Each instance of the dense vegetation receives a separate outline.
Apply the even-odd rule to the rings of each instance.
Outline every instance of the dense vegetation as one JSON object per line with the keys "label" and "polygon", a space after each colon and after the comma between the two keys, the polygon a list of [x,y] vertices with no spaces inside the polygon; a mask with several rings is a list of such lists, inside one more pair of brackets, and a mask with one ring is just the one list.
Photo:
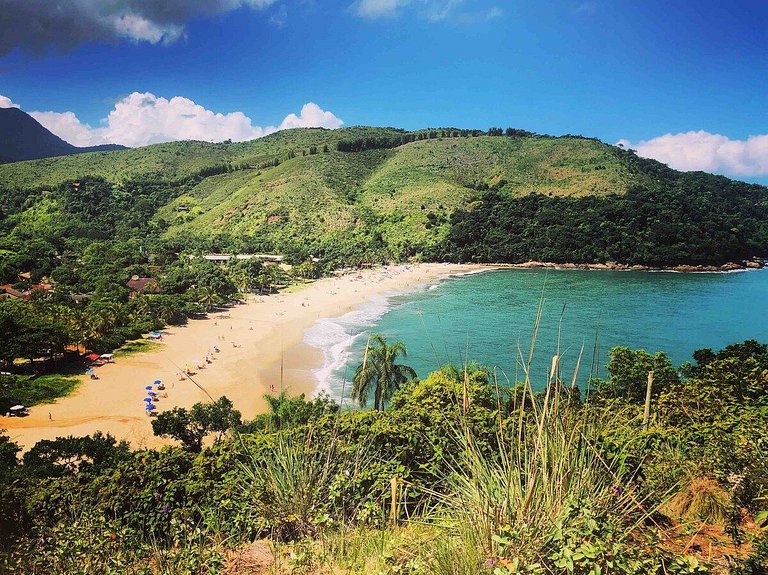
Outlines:
{"label": "dense vegetation", "polygon": [[[478,366],[446,367],[423,380],[397,384],[387,411],[341,409],[329,399],[270,397],[271,412],[244,424],[225,397],[210,405],[171,412],[154,426],[155,432],[180,439],[181,447],[135,451],[104,435],[40,442],[19,460],[16,445],[0,437],[0,498],[3,569],[15,573],[165,573],[231,573],[251,573],[224,552],[265,536],[271,541],[269,573],[552,574],[765,574],[768,536],[760,530],[768,489],[765,427],[768,423],[768,346],[749,341],[717,351],[699,350],[691,363],[675,369],[664,355],[619,348],[612,350],[608,380],[595,382],[581,394],[553,376],[543,393],[535,394],[527,381],[509,390],[497,387],[489,371]],[[647,371],[657,373],[649,418],[643,415]],[[214,444],[201,449],[202,437],[216,432]],[[382,354],[368,361],[390,361]]]}
{"label": "dense vegetation", "polygon": [[513,197],[494,190],[487,192],[475,202],[453,213],[445,257],[461,261],[492,261],[511,262],[538,261],[596,263],[609,261],[650,266],[660,266],[721,264],[764,255],[768,240],[768,205],[765,188],[699,172],[681,173],[663,169],[658,171],[658,182],[665,184],[656,189],[634,187],[622,195],[572,197],[549,197],[541,195]]}
{"label": "dense vegetation", "polygon": [[[224,562],[222,550],[267,535],[277,547],[274,572],[318,572],[325,563],[340,572],[492,574],[707,573],[710,559],[739,575],[765,573],[768,541],[757,525],[768,494],[765,429],[768,424],[768,351],[756,342],[696,352],[693,364],[675,369],[665,356],[619,348],[612,352],[608,378],[579,393],[553,378],[543,394],[534,394],[528,381],[513,389],[499,389],[485,368],[445,368],[422,381],[413,381],[401,346],[374,339],[353,381],[355,398],[380,410],[344,410],[328,399],[270,397],[271,412],[245,423],[228,400],[168,412],[154,421],[154,433],[179,440],[181,447],[135,452],[107,435],[42,442],[22,456],[8,438],[0,438],[0,522],[5,570],[20,573],[216,573]],[[290,130],[248,143],[180,142],[0,166],[0,280],[28,299],[0,299],[1,368],[0,411],[15,403],[36,404],[70,392],[75,380],[61,373],[78,367],[79,350],[108,352],[142,333],[193,318],[255,289],[265,293],[292,280],[316,277],[339,266],[390,260],[616,262],[650,265],[717,263],[766,255],[768,244],[768,189],[701,173],[683,174],[619,148],[577,136],[545,137],[514,129],[417,131],[361,127],[338,130]],[[251,258],[219,266],[196,257],[207,251],[284,254],[291,271]],[[648,370],[656,373],[650,419],[643,416]],[[138,294],[127,286],[132,275],[153,278]],[[393,477],[397,480],[394,518],[388,509]],[[401,520],[407,536],[387,524]],[[705,545],[729,550],[704,553]]]}
{"label": "dense vegetation", "polygon": [[702,173],[680,173],[628,151],[579,136],[547,137],[516,129],[464,130],[443,128],[410,132],[389,128],[354,128],[335,130],[309,129],[289,130],[247,143],[176,142],[132,149],[0,165],[0,280],[13,281],[19,271],[33,271],[34,276],[50,275],[60,262],[80,258],[94,242],[112,241],[107,247],[131,256],[129,264],[165,264],[178,254],[206,251],[281,253],[293,264],[317,257],[326,269],[360,262],[410,259],[509,262],[528,260],[586,263],[609,261],[642,265],[713,264],[765,256],[768,248],[768,189]]}

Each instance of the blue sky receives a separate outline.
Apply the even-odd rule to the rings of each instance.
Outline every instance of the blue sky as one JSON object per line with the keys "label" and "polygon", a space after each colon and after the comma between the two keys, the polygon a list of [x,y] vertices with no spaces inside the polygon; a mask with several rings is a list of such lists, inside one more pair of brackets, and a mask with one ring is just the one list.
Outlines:
{"label": "blue sky", "polygon": [[481,128],[513,126],[550,134],[576,133],[626,144],[681,169],[703,169],[768,184],[768,5],[767,1],[601,0],[354,0],[112,0],[73,0],[54,11],[49,0],[0,0],[0,43],[0,105],[18,105],[65,139],[80,145],[112,141],[133,145],[189,137],[212,140],[253,138],[286,126],[390,125],[409,129],[444,126]]}

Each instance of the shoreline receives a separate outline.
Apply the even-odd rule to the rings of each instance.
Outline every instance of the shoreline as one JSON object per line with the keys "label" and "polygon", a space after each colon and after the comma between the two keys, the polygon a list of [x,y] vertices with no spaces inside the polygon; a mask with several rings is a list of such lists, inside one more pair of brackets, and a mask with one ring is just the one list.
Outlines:
{"label": "shoreline", "polygon": [[728,273],[732,272],[764,269],[768,266],[766,260],[757,259],[740,263],[730,262],[720,265],[691,265],[685,264],[662,267],[623,264],[615,262],[578,264],[574,263],[564,263],[544,262],[533,260],[520,263],[494,263],[482,264],[491,269],[546,269],[569,270],[602,271],[633,271],[656,272],[699,273]]}
{"label": "shoreline", "polygon": [[[249,297],[245,303],[209,314],[207,319],[190,319],[184,326],[168,326],[163,331],[163,341],[155,349],[126,357],[97,368],[97,381],[81,374],[78,387],[68,396],[51,403],[30,407],[28,416],[19,418],[0,416],[0,428],[26,451],[38,441],[60,437],[89,435],[98,431],[111,434],[118,440],[126,440],[135,448],[150,448],[176,444],[173,440],[155,437],[144,409],[145,387],[160,379],[166,386],[165,395],[157,403],[158,412],[178,407],[190,408],[194,403],[211,401],[206,392],[215,399],[223,395],[228,396],[245,421],[267,411],[266,394],[312,395],[318,387],[316,371],[324,365],[324,351],[304,342],[305,332],[323,319],[337,318],[360,308],[373,298],[408,292],[421,285],[454,275],[493,269],[483,264],[429,264],[387,266],[323,279],[274,295]],[[180,380],[178,373],[189,364],[197,374]]]}

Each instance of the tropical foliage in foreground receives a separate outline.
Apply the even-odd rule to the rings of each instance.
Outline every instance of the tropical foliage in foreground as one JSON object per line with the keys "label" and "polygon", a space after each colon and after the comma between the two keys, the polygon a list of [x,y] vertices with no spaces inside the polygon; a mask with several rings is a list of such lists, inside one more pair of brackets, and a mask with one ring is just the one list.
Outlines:
{"label": "tropical foliage in foreground", "polygon": [[[717,351],[699,350],[692,363],[675,370],[663,355],[619,348],[613,351],[607,380],[596,383],[584,399],[553,374],[543,391],[535,393],[528,381],[508,390],[498,387],[488,371],[478,367],[446,368],[400,387],[387,410],[341,410],[325,397],[314,400],[274,398],[272,412],[242,425],[226,399],[213,410],[197,406],[198,416],[177,419],[175,430],[204,421],[231,429],[199,452],[197,440],[158,450],[131,451],[107,435],[42,442],[19,459],[16,446],[5,438],[0,443],[3,570],[18,573],[240,573],[231,551],[260,537],[270,539],[268,573],[508,574],[597,574],[730,573],[741,575],[765,573],[768,535],[760,532],[768,493],[766,429],[768,422],[768,346],[749,341]],[[662,379],[652,394],[651,415],[646,420],[635,390],[649,366],[677,377]]]}

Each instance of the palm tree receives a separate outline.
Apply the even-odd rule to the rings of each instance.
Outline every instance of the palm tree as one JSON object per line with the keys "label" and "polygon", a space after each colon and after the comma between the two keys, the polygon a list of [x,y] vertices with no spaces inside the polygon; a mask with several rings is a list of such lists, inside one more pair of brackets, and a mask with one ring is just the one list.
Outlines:
{"label": "palm tree", "polygon": [[206,307],[206,311],[211,311],[215,306],[218,302],[218,298],[215,292],[209,287],[202,287],[198,289],[198,302]]}
{"label": "palm tree", "polygon": [[170,296],[164,296],[156,301],[156,311],[157,317],[163,324],[167,324],[179,314],[179,307]]}
{"label": "palm tree", "polygon": [[353,379],[352,398],[362,406],[366,405],[369,393],[372,387],[374,388],[374,409],[383,410],[386,403],[403,383],[416,377],[416,373],[412,367],[395,363],[399,355],[406,357],[407,353],[405,345],[399,341],[388,345],[383,335],[373,334],[370,338],[365,351],[363,362],[356,370]]}
{"label": "palm tree", "polygon": [[81,345],[89,336],[89,319],[86,313],[80,308],[67,308],[67,312],[65,316],[65,322],[70,335],[71,342],[75,344],[79,349]]}
{"label": "palm tree", "polygon": [[89,315],[92,331],[99,337],[111,332],[121,324],[121,320],[125,315],[123,308],[119,303],[102,301],[93,303],[86,309]]}
{"label": "palm tree", "polygon": [[138,295],[133,301],[133,310],[132,319],[135,321],[144,318],[152,316],[152,308],[149,297],[145,295]]}

